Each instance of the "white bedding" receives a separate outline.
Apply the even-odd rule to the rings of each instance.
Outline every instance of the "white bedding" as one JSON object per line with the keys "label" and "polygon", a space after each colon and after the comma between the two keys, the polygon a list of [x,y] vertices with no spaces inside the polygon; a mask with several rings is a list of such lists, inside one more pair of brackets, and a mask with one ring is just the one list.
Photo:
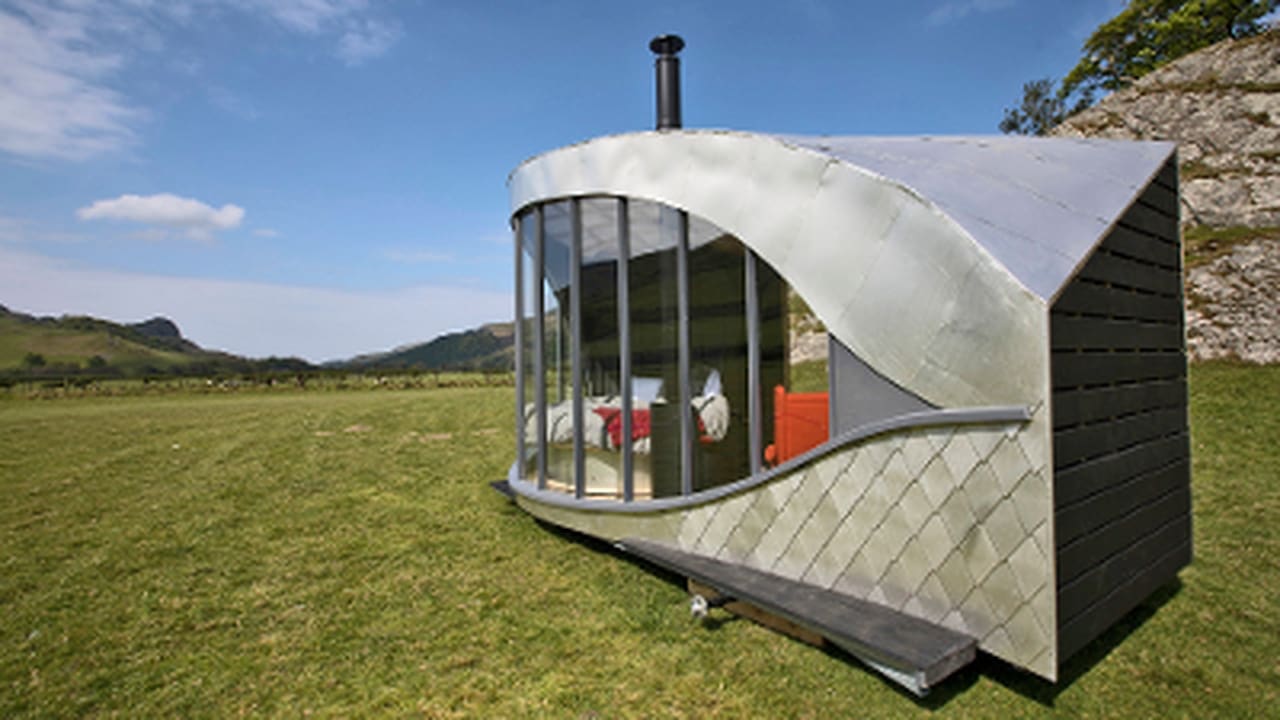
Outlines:
{"label": "white bedding", "polygon": [[[584,398],[584,443],[589,446],[613,450],[620,445],[620,419],[621,402],[617,396]],[[695,396],[691,402],[695,419],[700,422],[700,434],[706,440],[719,442],[727,435],[730,420],[728,401],[721,393]],[[547,437],[549,443],[572,443],[574,430],[573,425],[572,400],[568,400],[547,407]],[[650,453],[649,420],[649,403],[633,402],[633,453]],[[534,407],[531,403],[525,407],[526,442],[537,442],[537,425]]]}

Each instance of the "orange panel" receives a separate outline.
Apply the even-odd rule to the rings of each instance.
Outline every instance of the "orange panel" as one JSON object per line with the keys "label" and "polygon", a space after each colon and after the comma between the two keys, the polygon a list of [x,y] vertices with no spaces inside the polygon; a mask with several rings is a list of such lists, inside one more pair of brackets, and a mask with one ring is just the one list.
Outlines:
{"label": "orange panel", "polygon": [[828,393],[789,393],[780,385],[774,388],[775,442],[766,449],[766,461],[776,465],[800,454],[826,441],[829,435]]}

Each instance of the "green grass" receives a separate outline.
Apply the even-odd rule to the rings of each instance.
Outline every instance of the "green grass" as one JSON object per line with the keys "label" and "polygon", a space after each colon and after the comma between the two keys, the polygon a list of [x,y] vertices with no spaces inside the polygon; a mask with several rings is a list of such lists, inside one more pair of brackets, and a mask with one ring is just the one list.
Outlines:
{"label": "green grass", "polygon": [[1066,681],[1054,687],[986,657],[920,703],[843,655],[827,654],[722,614],[709,628],[690,622],[681,585],[594,544],[540,526],[486,486],[503,472],[512,453],[510,388],[271,393],[1,401],[0,411],[0,716],[314,716],[423,715],[430,717],[855,717],[952,716],[1240,717],[1272,715],[1280,685],[1280,543],[1274,529],[1280,521],[1280,422],[1272,404],[1280,394],[1280,368],[1199,366],[1192,376],[1196,560],[1181,578],[1068,665]]}
{"label": "green grass", "polygon": [[830,386],[828,374],[828,364],[826,359],[794,363],[790,368],[791,374],[791,392],[826,392]]}
{"label": "green grass", "polygon": [[1185,263],[1188,268],[1204,265],[1229,254],[1239,245],[1257,240],[1275,241],[1280,240],[1280,228],[1273,227],[1255,228],[1240,226],[1218,228],[1206,226],[1193,226],[1184,229]]}

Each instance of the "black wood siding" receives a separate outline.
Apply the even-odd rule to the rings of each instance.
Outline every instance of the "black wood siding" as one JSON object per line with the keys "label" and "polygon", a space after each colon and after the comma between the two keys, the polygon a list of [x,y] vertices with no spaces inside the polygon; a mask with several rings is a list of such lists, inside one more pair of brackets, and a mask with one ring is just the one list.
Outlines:
{"label": "black wood siding", "polygon": [[1179,242],[1176,162],[1173,157],[1130,208],[1052,305],[1050,319],[1052,395],[1054,434],[1054,490],[1059,662],[1063,662],[1175,576],[1191,559],[1190,456],[1188,426],[1181,255]]}

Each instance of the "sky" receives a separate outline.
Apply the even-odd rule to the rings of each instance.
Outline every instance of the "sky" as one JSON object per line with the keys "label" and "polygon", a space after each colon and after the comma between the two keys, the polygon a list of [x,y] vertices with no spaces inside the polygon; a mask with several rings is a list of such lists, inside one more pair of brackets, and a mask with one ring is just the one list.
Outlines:
{"label": "sky", "polygon": [[680,34],[685,127],[832,135],[992,134],[1026,81],[1068,72],[1092,30],[1123,8],[1124,0],[666,1],[302,0],[0,0],[0,306],[37,315],[90,315],[125,323],[166,315],[200,346],[253,357],[296,356],[318,362],[389,349],[512,316],[512,249],[506,179],[528,157],[598,136],[653,128],[653,35]]}

